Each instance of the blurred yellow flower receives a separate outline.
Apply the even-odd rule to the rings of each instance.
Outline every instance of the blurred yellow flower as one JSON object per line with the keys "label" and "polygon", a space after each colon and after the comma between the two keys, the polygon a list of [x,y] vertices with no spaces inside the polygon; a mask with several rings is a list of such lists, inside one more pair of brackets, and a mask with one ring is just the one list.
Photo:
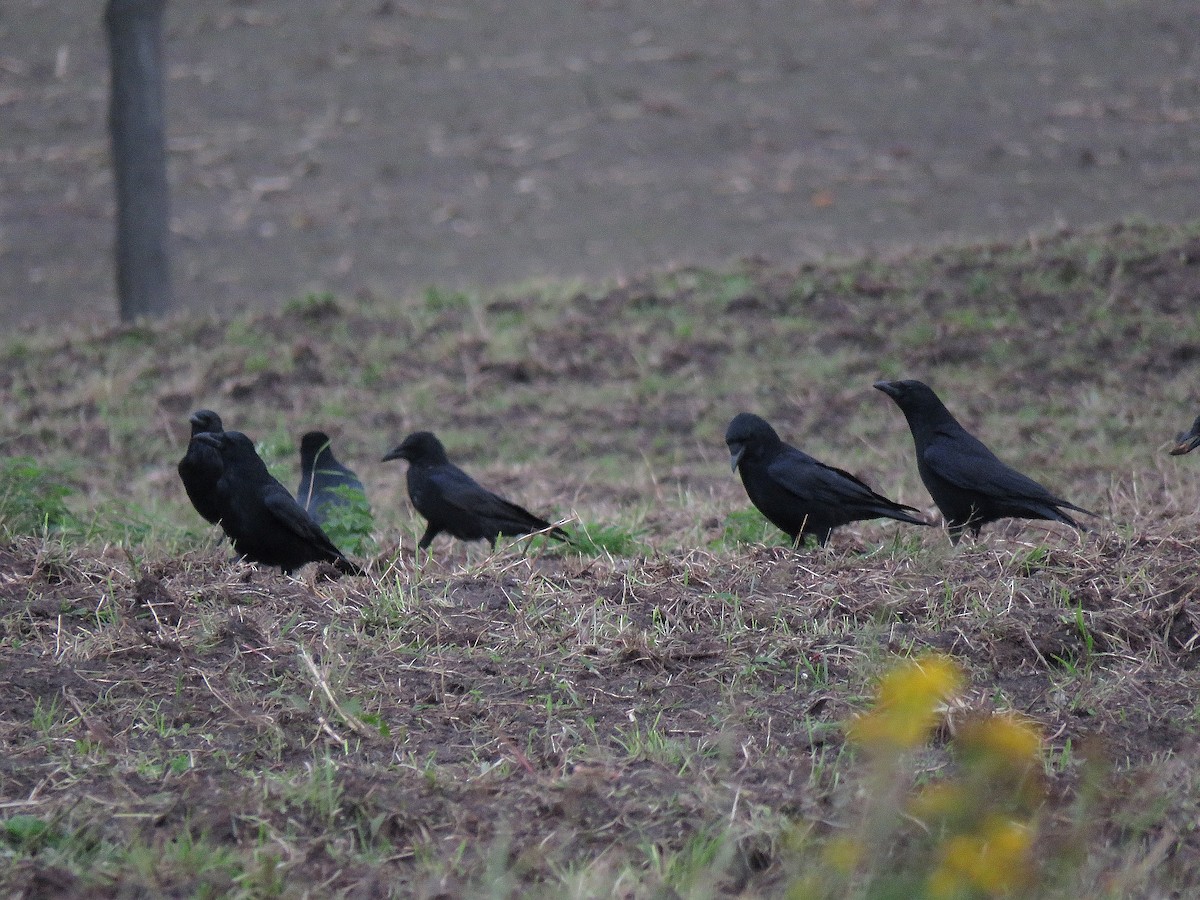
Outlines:
{"label": "blurred yellow flower", "polygon": [[968,891],[978,891],[993,896],[1010,893],[1026,883],[1030,877],[1029,852],[1034,837],[1030,826],[1009,819],[994,817],[986,821],[978,833],[956,836],[949,839],[942,845],[940,863],[931,875],[928,884],[930,895],[936,897],[953,897]]}
{"label": "blurred yellow flower", "polygon": [[860,840],[847,836],[838,836],[830,839],[825,845],[824,854],[826,862],[837,871],[843,874],[849,874],[857,868],[865,849]]}
{"label": "blurred yellow flower", "polygon": [[797,879],[788,886],[785,896],[787,900],[820,900],[829,896],[822,881],[817,875],[809,874]]}
{"label": "blurred yellow flower", "polygon": [[970,723],[961,730],[956,740],[956,746],[961,747],[965,754],[979,758],[993,765],[1005,765],[1015,768],[1021,768],[1040,762],[1041,738],[1038,728],[1034,723],[1015,713],[1003,713]]}
{"label": "blurred yellow flower", "polygon": [[881,678],[874,709],[851,720],[848,727],[848,737],[852,741],[875,751],[908,749],[923,743],[936,723],[936,707],[960,689],[964,679],[960,667],[951,658],[938,654],[930,654],[893,668]]}
{"label": "blurred yellow flower", "polygon": [[881,679],[878,694],[878,705],[885,707],[906,707],[911,708],[933,706],[960,689],[963,681],[962,669],[952,658],[939,654],[929,654],[897,666]]}
{"label": "blurred yellow flower", "polygon": [[939,781],[925,786],[918,791],[909,802],[909,813],[924,822],[954,818],[970,812],[976,805],[976,800],[958,781]]}

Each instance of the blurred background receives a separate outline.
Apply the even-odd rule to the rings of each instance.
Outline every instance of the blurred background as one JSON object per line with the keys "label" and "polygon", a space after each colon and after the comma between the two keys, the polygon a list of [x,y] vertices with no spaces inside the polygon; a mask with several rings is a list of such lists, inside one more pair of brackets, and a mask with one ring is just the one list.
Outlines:
{"label": "blurred background", "polygon": [[[1012,2],[803,0],[632,2],[616,0],[345,0],[310,4],[284,0],[190,0],[168,3],[165,33],[174,292],[179,308],[223,313],[325,290],[345,296],[400,296],[434,284],[452,289],[489,288],[541,277],[603,279],[690,262],[712,265],[751,254],[783,264],[952,241],[1011,237],[1132,217],[1174,222],[1200,216],[1200,20],[1194,0]],[[6,0],[0,8],[0,317],[9,325],[51,319],[114,321],[112,187],[106,126],[108,65],[101,2]]]}

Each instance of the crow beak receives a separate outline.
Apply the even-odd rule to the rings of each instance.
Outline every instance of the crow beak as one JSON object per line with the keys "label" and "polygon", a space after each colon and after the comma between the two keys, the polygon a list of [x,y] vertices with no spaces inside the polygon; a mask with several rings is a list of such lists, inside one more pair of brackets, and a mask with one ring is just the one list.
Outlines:
{"label": "crow beak", "polygon": [[400,447],[396,447],[384,456],[381,461],[389,461],[404,458],[404,454]]}
{"label": "crow beak", "polygon": [[894,399],[898,396],[898,392],[893,382],[885,381],[878,381],[873,384],[873,387],[888,395]]}
{"label": "crow beak", "polygon": [[736,471],[741,459],[745,452],[746,447],[742,444],[738,444],[730,446],[731,460],[731,471]]}
{"label": "crow beak", "polygon": [[1183,455],[1190,452],[1200,445],[1200,427],[1194,425],[1191,431],[1185,433],[1181,432],[1177,437],[1175,446],[1169,451],[1171,455]]}

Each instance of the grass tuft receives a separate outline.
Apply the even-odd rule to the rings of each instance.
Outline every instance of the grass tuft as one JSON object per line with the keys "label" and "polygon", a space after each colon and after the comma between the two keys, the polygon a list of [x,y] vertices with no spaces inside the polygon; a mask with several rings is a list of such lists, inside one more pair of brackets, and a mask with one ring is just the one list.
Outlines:
{"label": "grass tuft", "polygon": [[45,532],[59,532],[76,524],[76,520],[68,508],[67,499],[72,492],[62,475],[40,463],[31,456],[0,457],[0,529],[9,534],[35,534]]}

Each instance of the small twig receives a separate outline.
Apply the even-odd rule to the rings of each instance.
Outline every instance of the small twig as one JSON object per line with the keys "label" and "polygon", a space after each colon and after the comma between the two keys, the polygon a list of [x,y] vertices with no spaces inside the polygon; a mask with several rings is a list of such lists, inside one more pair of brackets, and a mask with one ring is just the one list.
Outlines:
{"label": "small twig", "polygon": [[113,737],[108,728],[95,718],[86,713],[81,702],[68,690],[63,689],[63,695],[68,703],[76,712],[87,731],[90,738],[110,750],[114,745]]}
{"label": "small twig", "polygon": [[511,740],[502,733],[497,730],[494,733],[499,743],[510,751],[518,763],[528,774],[536,776],[537,772],[528,758]]}
{"label": "small twig", "polygon": [[[313,659],[305,647],[301,647],[299,651],[301,658],[312,677],[315,685],[325,697],[330,705],[348,727],[358,735],[367,738],[373,738],[377,733],[360,718],[342,706],[335,697],[327,681],[318,669]],[[323,726],[328,730],[328,725]]]}
{"label": "small twig", "polygon": [[336,743],[345,747],[346,743],[344,738],[335,731],[326,717],[318,715],[318,721],[323,731]]}

